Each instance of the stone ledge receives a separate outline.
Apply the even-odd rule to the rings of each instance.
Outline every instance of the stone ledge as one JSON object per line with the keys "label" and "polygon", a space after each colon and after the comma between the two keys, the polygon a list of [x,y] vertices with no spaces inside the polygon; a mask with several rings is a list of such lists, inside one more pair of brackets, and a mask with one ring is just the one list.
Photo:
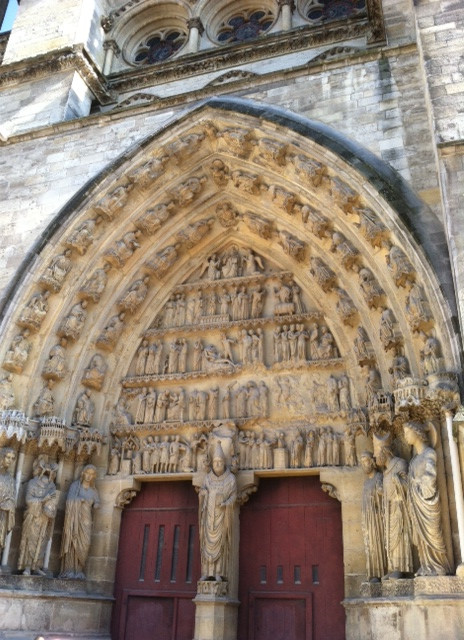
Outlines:
{"label": "stone ledge", "polygon": [[464,579],[456,576],[438,576],[434,577],[418,577],[410,579],[387,580],[375,583],[365,582],[361,583],[360,598],[355,598],[352,600],[361,600],[377,598],[387,599],[404,598],[410,598],[415,599],[419,596],[436,596],[444,598],[451,596],[464,594]]}
{"label": "stone ledge", "polygon": [[98,600],[106,600],[113,601],[114,599],[107,586],[90,580],[80,580],[52,578],[40,576],[6,575],[0,575],[0,594],[12,597],[35,597],[38,595],[49,598],[59,597],[80,598]]}

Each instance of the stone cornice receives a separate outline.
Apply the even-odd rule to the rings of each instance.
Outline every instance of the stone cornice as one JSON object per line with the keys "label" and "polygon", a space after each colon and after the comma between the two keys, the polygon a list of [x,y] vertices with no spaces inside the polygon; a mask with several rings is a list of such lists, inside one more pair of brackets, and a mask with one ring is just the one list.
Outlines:
{"label": "stone cornice", "polygon": [[254,74],[250,77],[240,77],[236,80],[219,84],[217,81],[195,91],[162,98],[155,95],[142,94],[148,98],[143,103],[139,102],[131,104],[129,100],[119,105],[115,104],[111,111],[102,112],[37,128],[30,131],[13,135],[6,139],[0,139],[0,147],[9,145],[26,140],[39,139],[48,136],[52,133],[72,131],[85,127],[126,118],[128,109],[133,114],[141,114],[170,108],[191,103],[217,95],[225,95],[245,89],[252,83],[254,87],[268,85],[283,79],[299,77],[303,75],[310,75],[337,68],[357,65],[387,57],[394,56],[415,54],[417,50],[417,43],[412,43],[390,48],[382,47],[348,53],[325,60],[318,58],[296,67],[272,72],[261,76]]}
{"label": "stone cornice", "polygon": [[77,71],[98,100],[104,105],[114,100],[107,88],[104,78],[82,45],[74,45],[22,60],[18,62],[2,65],[0,69],[0,88],[32,81],[68,70]]}
{"label": "stone cornice", "polygon": [[335,22],[318,27],[301,27],[288,32],[282,32],[238,45],[223,46],[151,66],[147,66],[130,71],[124,71],[110,76],[108,81],[111,88],[120,93],[143,87],[154,86],[204,73],[216,71],[234,66],[304,50],[317,46],[326,45],[365,36],[371,42],[372,26],[365,18],[356,20]]}

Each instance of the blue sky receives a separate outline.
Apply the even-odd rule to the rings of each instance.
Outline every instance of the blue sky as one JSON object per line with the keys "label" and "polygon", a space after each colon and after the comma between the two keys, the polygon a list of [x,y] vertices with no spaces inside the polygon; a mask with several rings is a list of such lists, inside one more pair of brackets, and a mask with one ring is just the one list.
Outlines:
{"label": "blue sky", "polygon": [[18,9],[17,0],[10,0],[5,17],[1,30],[3,32],[11,30],[12,25]]}

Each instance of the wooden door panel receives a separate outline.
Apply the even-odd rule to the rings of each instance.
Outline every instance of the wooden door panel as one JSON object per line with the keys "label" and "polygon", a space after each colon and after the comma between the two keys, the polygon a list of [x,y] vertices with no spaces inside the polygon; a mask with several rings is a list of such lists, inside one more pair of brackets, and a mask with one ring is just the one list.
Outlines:
{"label": "wooden door panel", "polygon": [[[285,633],[296,633],[295,640],[343,640],[345,615],[341,602],[343,598],[343,560],[340,504],[322,492],[318,477],[262,480],[258,491],[241,510],[240,547],[239,599],[242,603],[239,609],[239,640],[248,640],[263,637],[270,624],[272,640],[276,640],[275,631],[284,625]],[[305,625],[303,633],[300,608],[307,597],[311,598],[311,608],[306,603]],[[252,593],[264,595],[254,606],[248,606]],[[272,622],[273,611],[281,611],[279,619]]]}
{"label": "wooden door panel", "polygon": [[[197,511],[197,495],[189,483],[152,483],[144,486],[141,492],[125,510],[122,518],[115,586],[115,605],[113,613],[112,636],[115,640],[144,640],[145,636],[134,634],[133,629],[142,634],[141,627],[151,628],[150,640],[154,638],[152,620],[156,620],[156,638],[174,640],[192,640],[194,624],[194,606],[192,601],[196,593],[196,583],[200,574]],[[161,624],[158,630],[158,618]]]}
{"label": "wooden door panel", "polygon": [[311,640],[310,607],[310,600],[306,598],[261,597],[257,596],[253,598],[250,635],[251,640]]}

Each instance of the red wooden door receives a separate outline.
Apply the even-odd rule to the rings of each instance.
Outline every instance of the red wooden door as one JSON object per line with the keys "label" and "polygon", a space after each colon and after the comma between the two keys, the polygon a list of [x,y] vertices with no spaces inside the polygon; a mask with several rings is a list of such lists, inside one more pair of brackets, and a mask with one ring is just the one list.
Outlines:
{"label": "red wooden door", "polygon": [[345,616],[341,602],[344,596],[341,514],[340,504],[322,492],[318,477],[262,479],[258,491],[241,510],[240,520],[239,627],[238,640],[344,640]]}
{"label": "red wooden door", "polygon": [[112,640],[189,640],[193,639],[195,610],[192,600],[196,593],[196,584],[199,577],[198,515],[198,498],[190,483],[171,482],[146,484],[140,493],[124,511],[121,526],[115,587],[115,602],[112,625]]}

